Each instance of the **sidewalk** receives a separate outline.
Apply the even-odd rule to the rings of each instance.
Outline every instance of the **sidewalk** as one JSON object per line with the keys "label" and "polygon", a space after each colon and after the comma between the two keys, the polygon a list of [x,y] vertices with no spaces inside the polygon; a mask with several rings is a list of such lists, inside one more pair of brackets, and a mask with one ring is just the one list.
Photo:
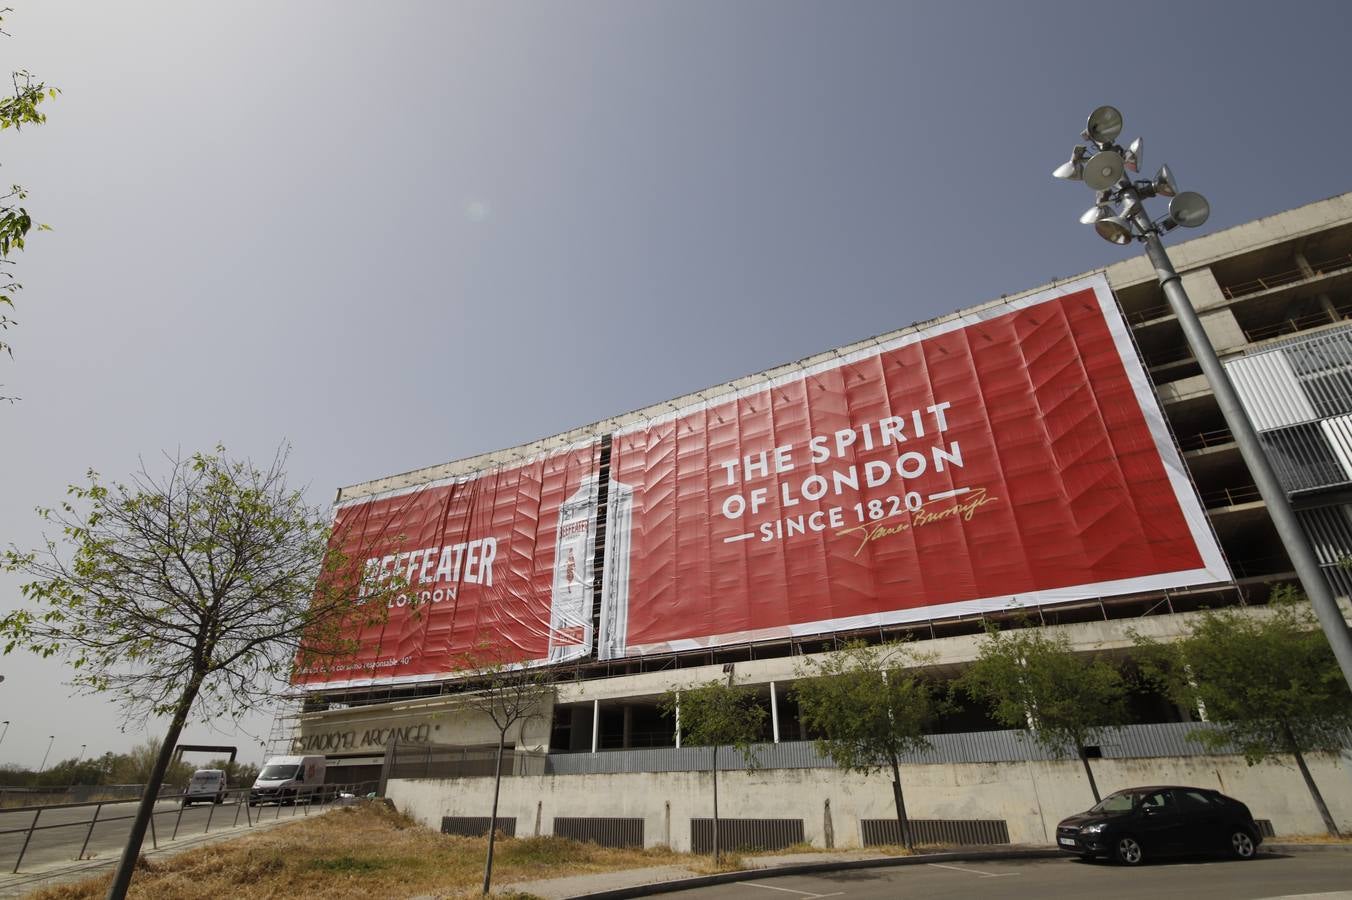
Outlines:
{"label": "sidewalk", "polygon": [[[742,870],[711,875],[697,873],[684,867],[664,866],[504,884],[498,890],[515,890],[549,900],[621,900],[761,877],[768,871],[777,876],[865,868],[931,864],[941,862],[970,862],[1017,859],[1048,859],[1066,857],[1065,853],[1049,845],[1010,845],[1002,847],[981,846],[902,856],[890,856],[873,851],[858,850],[744,857]],[[1352,843],[1287,843],[1268,840],[1259,851],[1281,855],[1317,852],[1352,853]]]}
{"label": "sidewalk", "polygon": [[[47,885],[80,880],[115,868],[121,856],[115,855],[76,862],[65,862],[25,868],[20,874],[0,873],[0,898],[18,898]],[[148,838],[141,855],[150,860],[159,860],[204,845],[240,837],[294,821],[293,816],[285,819],[260,821],[251,826],[243,825],[215,830],[207,834],[187,835],[171,842],[162,841],[159,849],[150,849]]]}
{"label": "sidewalk", "polygon": [[617,900],[756,878],[771,870],[776,875],[805,874],[846,869],[928,864],[933,862],[1055,858],[1064,855],[1054,847],[1013,845],[1005,847],[984,846],[902,856],[890,856],[873,851],[859,850],[745,857],[743,870],[708,875],[677,866],[655,867],[505,884],[496,889],[502,891],[513,890],[537,896],[545,900],[574,900],[585,897],[591,900]]}

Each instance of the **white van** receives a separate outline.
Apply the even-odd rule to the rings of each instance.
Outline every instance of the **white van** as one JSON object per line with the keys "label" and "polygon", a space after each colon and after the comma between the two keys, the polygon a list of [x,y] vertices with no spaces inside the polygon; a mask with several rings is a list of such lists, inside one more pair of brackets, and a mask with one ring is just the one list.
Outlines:
{"label": "white van", "polygon": [[249,805],[253,806],[267,802],[293,803],[299,798],[308,798],[320,794],[325,779],[326,757],[319,756],[281,756],[268,759],[250,790]]}
{"label": "white van", "polygon": [[202,769],[194,772],[186,787],[182,803],[185,808],[196,802],[213,802],[217,804],[222,803],[226,795],[227,787],[227,777],[225,771],[218,769]]}

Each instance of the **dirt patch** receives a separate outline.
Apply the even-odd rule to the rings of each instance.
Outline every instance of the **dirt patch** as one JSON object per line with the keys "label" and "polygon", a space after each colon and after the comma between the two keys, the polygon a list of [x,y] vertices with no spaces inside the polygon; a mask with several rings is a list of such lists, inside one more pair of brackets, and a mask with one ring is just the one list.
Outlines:
{"label": "dirt patch", "polygon": [[[336,810],[229,841],[199,847],[161,860],[141,860],[129,896],[138,900],[205,900],[226,897],[344,900],[430,896],[441,898],[479,897],[486,840],[438,834],[380,803]],[[518,839],[499,837],[495,854],[494,885],[599,872],[664,865],[709,866],[710,860],[664,850],[616,850],[550,836]],[[98,900],[104,896],[112,874],[77,882],[51,886],[29,896],[38,900]],[[498,895],[526,900],[527,895],[506,893]]]}

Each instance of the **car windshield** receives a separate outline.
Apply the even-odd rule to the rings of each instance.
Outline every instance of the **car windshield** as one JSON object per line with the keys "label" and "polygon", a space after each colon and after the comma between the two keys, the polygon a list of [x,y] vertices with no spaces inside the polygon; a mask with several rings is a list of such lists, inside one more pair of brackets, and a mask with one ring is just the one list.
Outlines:
{"label": "car windshield", "polygon": [[1133,804],[1133,795],[1126,792],[1120,792],[1104,798],[1090,810],[1090,812],[1111,813],[1131,811]]}
{"label": "car windshield", "polygon": [[265,767],[258,776],[260,780],[284,780],[293,778],[297,772],[298,766],[294,765],[270,765]]}

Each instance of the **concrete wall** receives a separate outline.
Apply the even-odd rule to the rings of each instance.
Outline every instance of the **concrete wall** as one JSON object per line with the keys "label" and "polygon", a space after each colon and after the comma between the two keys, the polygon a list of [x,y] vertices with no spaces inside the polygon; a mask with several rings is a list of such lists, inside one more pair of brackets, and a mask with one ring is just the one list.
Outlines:
{"label": "concrete wall", "polygon": [[[1012,843],[1051,844],[1058,820],[1092,806],[1092,795],[1078,761],[905,766],[901,772],[909,816],[928,819],[1006,819]],[[550,835],[554,816],[642,817],[646,844],[690,850],[690,818],[712,816],[712,793],[709,773],[666,772],[503,778],[500,815],[516,817],[518,837],[537,833]],[[852,775],[833,769],[781,769],[719,773],[720,813],[725,818],[802,818],[807,842],[822,847],[826,806],[829,799],[836,847],[860,846],[860,819],[895,817],[888,777]],[[1102,794],[1126,787],[1170,783],[1218,789],[1247,803],[1256,818],[1270,819],[1278,835],[1323,833],[1324,828],[1295,765],[1247,766],[1239,756],[1092,761]],[[398,808],[435,829],[444,815],[485,816],[491,807],[492,778],[390,780],[386,794]],[[1307,761],[1339,828],[1352,829],[1352,773],[1332,756],[1314,755]]]}

